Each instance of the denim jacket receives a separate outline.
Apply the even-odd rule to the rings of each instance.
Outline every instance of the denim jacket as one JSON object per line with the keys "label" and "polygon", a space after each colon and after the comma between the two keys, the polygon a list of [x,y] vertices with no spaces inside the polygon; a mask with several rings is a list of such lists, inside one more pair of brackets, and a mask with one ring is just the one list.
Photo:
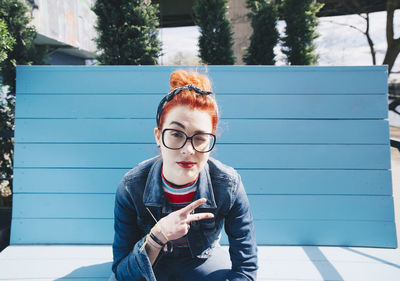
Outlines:
{"label": "denim jacket", "polygon": [[[248,199],[239,175],[235,170],[210,157],[199,175],[198,185],[194,200],[201,198],[207,198],[206,202],[196,209],[195,212],[212,212],[215,218],[193,222],[187,235],[190,251],[193,257],[206,258],[210,256],[210,250],[219,245],[220,233],[224,224],[229,241],[229,251],[232,264],[232,269],[226,280],[256,280],[257,262],[257,250],[253,222]],[[165,199],[161,181],[161,172],[162,160],[159,156],[143,162],[128,172],[122,179],[117,191],[114,212],[115,218],[114,225],[115,233],[113,245],[113,262],[112,269],[118,280],[141,280],[156,281],[153,270],[143,245],[145,236],[155,224],[154,220],[146,208],[150,209],[157,221],[172,211]]]}

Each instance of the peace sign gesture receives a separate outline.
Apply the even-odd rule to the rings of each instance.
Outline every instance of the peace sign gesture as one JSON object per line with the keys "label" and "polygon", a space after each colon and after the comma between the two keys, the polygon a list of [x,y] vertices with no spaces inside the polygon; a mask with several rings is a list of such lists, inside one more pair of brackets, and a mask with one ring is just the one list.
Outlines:
{"label": "peace sign gesture", "polygon": [[201,205],[206,202],[206,198],[202,198],[195,201],[183,208],[179,210],[175,211],[171,213],[167,216],[163,218],[157,223],[158,225],[169,240],[174,240],[179,238],[187,234],[189,230],[191,222],[200,220],[205,219],[213,218],[215,216],[211,213],[202,213],[192,214],[192,212]]}

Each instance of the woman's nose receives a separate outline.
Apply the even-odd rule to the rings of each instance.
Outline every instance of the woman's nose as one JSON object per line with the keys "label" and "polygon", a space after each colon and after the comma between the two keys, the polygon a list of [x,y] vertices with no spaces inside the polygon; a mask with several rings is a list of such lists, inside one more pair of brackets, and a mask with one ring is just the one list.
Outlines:
{"label": "woman's nose", "polygon": [[194,154],[195,151],[192,144],[191,140],[188,139],[186,143],[182,149],[181,148],[182,152],[182,153],[193,154]]}

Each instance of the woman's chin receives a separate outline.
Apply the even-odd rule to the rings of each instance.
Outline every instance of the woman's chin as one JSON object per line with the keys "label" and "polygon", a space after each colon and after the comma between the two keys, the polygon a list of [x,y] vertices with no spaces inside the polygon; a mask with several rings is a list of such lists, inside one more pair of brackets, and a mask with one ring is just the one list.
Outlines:
{"label": "woman's chin", "polygon": [[193,181],[197,178],[197,171],[193,169],[194,170],[187,170],[180,173],[180,180],[181,184],[186,184]]}

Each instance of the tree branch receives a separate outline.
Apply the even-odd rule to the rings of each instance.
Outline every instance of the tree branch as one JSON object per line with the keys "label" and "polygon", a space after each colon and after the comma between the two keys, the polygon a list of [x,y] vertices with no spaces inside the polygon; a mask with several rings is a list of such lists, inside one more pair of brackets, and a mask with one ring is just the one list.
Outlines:
{"label": "tree branch", "polygon": [[368,12],[366,16],[364,16],[361,14],[357,14],[357,15],[365,20],[367,20],[368,14]]}
{"label": "tree branch", "polygon": [[366,35],[367,39],[370,48],[371,56],[372,54],[373,65],[376,65],[376,53],[374,48],[374,44],[371,37],[370,38],[369,30],[370,22],[369,17],[369,13],[367,13],[366,16],[365,21],[366,19],[366,30],[364,34]]}
{"label": "tree branch", "polygon": [[387,13],[386,32],[386,37],[388,46],[389,48],[389,44],[392,44],[393,40],[394,33],[393,29],[394,13],[395,8],[398,1],[394,0],[387,0],[386,5]]}
{"label": "tree branch", "polygon": [[[369,33],[370,27],[370,22],[369,13],[366,13],[364,17],[362,14],[357,14],[366,21],[366,27],[365,31],[353,25],[349,24],[345,24],[332,21],[327,21],[327,22],[343,26],[349,27],[356,30],[360,32],[364,35],[366,36],[372,58],[373,65],[376,65],[376,52],[374,48],[374,43]],[[357,2],[355,1],[354,1],[353,4]],[[400,0],[396,0],[396,1],[400,1]]]}
{"label": "tree branch", "polygon": [[327,21],[325,22],[332,23],[338,25],[349,27],[354,29],[364,34],[365,34],[365,32],[359,28],[355,26],[348,24],[340,23],[333,21]]}

